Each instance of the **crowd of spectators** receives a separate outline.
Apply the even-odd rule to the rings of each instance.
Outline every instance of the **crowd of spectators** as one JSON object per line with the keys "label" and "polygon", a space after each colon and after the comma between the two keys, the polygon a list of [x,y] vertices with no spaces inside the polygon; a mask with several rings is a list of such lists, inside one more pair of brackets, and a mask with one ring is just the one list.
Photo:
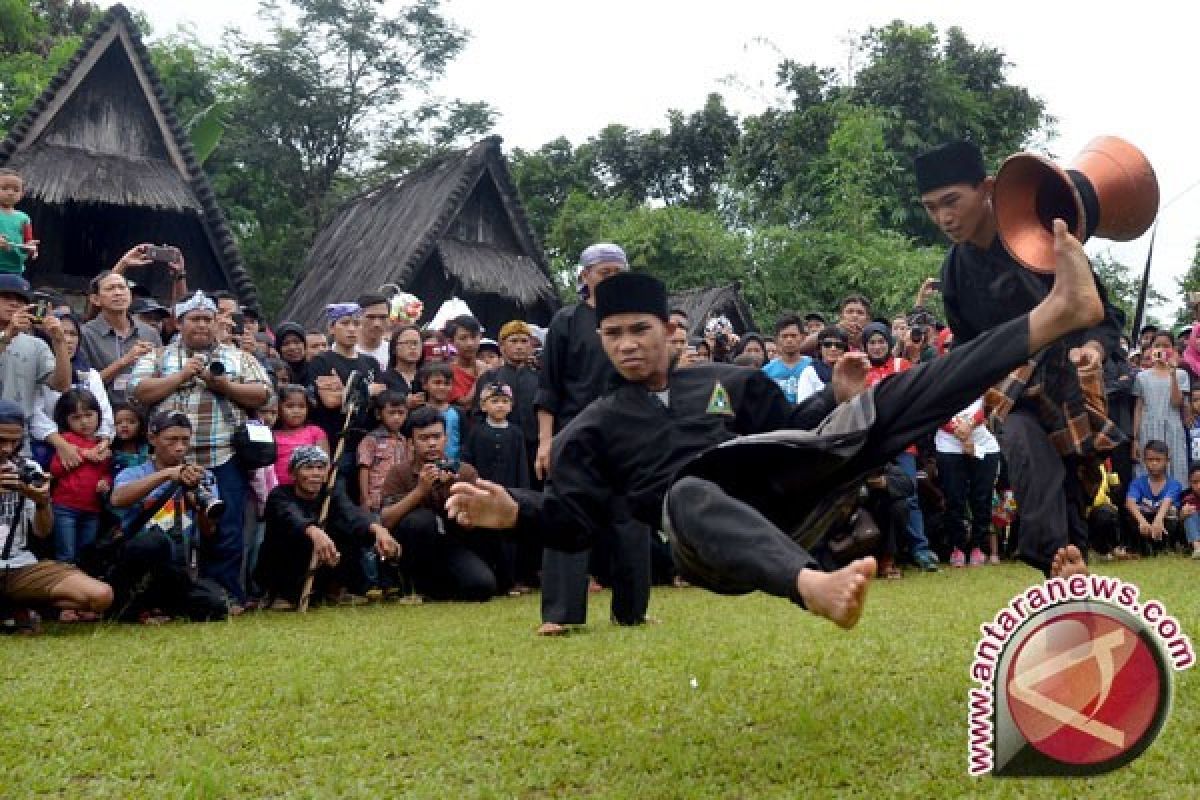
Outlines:
{"label": "crowd of spectators", "polygon": [[[253,609],[296,610],[311,604],[354,605],[393,599],[481,601],[531,592],[542,578],[543,557],[539,546],[457,526],[444,510],[450,483],[482,478],[509,488],[537,488],[550,470],[551,444],[569,396],[547,388],[577,376],[595,383],[603,365],[579,370],[573,344],[543,349],[546,332],[518,319],[488,332],[470,314],[452,318],[440,331],[423,328],[381,293],[339,299],[322,310],[326,324],[310,330],[284,319],[272,326],[228,293],[188,291],[183,253],[140,244],[92,281],[79,309],[51,289],[32,290],[21,268],[0,273],[0,611],[9,628],[31,627],[40,612],[68,622],[106,618],[153,623],[173,618],[212,620]],[[1133,558],[1177,547],[1200,559],[1200,398],[1189,390],[1200,375],[1200,337],[1145,327],[1104,368],[1109,414],[1129,440],[1111,453],[1088,515],[1094,551],[1104,558]],[[882,579],[900,578],[906,564],[924,571],[995,564],[1012,552],[1021,525],[983,395],[863,483],[856,520],[879,529],[873,546]],[[678,370],[712,359],[763,371],[792,403],[801,403],[829,383],[835,363],[849,351],[867,354],[872,384],[946,354],[954,339],[930,309],[938,284],[927,281],[910,310],[884,314],[862,294],[848,294],[833,313],[783,313],[768,335],[734,330],[724,317],[692,321],[673,310],[670,343]],[[165,270],[172,289],[165,306],[128,280],[131,270]],[[661,536],[636,529],[652,540],[654,583],[679,584]],[[613,584],[612,552],[581,561],[595,586]],[[604,386],[586,386],[577,396],[603,393]]]}

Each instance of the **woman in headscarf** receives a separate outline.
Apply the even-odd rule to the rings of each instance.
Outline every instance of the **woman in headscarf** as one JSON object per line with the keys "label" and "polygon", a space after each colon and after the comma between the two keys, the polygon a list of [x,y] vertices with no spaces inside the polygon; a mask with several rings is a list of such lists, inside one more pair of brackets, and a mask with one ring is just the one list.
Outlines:
{"label": "woman in headscarf", "polygon": [[282,360],[288,368],[289,380],[281,380],[280,383],[292,383],[306,386],[309,382],[306,353],[306,332],[301,326],[294,322],[287,321],[280,324],[275,333],[276,348]]}

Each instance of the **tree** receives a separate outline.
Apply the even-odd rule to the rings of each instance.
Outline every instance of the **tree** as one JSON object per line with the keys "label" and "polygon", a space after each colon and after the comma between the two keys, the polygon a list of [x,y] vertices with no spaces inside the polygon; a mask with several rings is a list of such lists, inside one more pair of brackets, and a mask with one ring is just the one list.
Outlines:
{"label": "tree", "polygon": [[80,0],[0,0],[0,137],[5,136],[44,89],[54,75],[70,58],[100,11],[93,3]]}
{"label": "tree", "polygon": [[744,121],[742,144],[734,160],[735,191],[741,191],[740,218],[745,222],[799,225],[829,213],[827,174],[823,166],[845,105],[870,110],[881,123],[888,156],[879,163],[870,189],[879,199],[880,224],[929,245],[941,239],[916,200],[911,168],[914,157],[925,150],[955,138],[970,138],[980,145],[989,164],[996,164],[1053,123],[1039,100],[1023,88],[1008,83],[1005,73],[1009,66],[1000,50],[972,44],[958,28],[950,28],[942,38],[933,25],[913,26],[897,20],[882,28],[871,28],[858,42],[859,66],[845,85],[832,69],[785,60],[777,70],[777,84],[788,100]]}
{"label": "tree", "polygon": [[[1106,250],[1091,259],[1094,270],[1106,288],[1110,302],[1125,314],[1127,327],[1133,325],[1135,312],[1141,287],[1141,270],[1135,270],[1115,259],[1110,251]],[[1152,307],[1166,302],[1167,298],[1151,287],[1146,294],[1146,312]]]}
{"label": "tree", "polygon": [[741,136],[737,118],[726,109],[722,96],[710,93],[703,108],[690,114],[674,109],[667,111],[668,128],[643,132],[614,122],[575,148],[563,136],[534,151],[515,150],[511,159],[514,178],[530,211],[531,224],[544,240],[550,233],[552,212],[575,190],[636,205],[648,202],[668,206],[680,206],[700,210],[717,210],[727,181],[728,168]]}
{"label": "tree", "polygon": [[243,255],[269,307],[280,301],[298,270],[328,208],[345,195],[417,163],[433,151],[456,144],[459,135],[489,129],[495,116],[486,104],[443,100],[430,95],[429,88],[466,44],[468,34],[441,15],[438,0],[420,0],[396,9],[377,0],[288,0],[285,7],[275,0],[260,0],[260,15],[271,25],[269,37],[260,41],[233,34],[226,44],[229,115],[222,145],[211,167],[219,197],[235,223]]}

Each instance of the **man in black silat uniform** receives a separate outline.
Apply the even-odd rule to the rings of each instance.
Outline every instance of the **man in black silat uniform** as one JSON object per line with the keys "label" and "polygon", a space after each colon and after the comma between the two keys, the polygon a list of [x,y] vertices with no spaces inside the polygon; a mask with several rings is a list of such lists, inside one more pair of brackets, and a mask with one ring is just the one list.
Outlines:
{"label": "man in black silat uniform", "polygon": [[[624,382],[619,388],[593,403],[556,437],[550,481],[542,493],[506,489],[486,482],[454,484],[447,510],[460,525],[515,530],[566,550],[583,548],[607,523],[613,496],[625,496],[635,519],[668,529],[678,570],[686,580],[720,593],[768,592],[791,600],[847,629],[857,623],[876,564],[870,557],[834,569],[824,541],[848,494],[856,493],[864,477],[980,395],[984,389],[1054,340],[1095,323],[1103,312],[1083,249],[1057,221],[1058,280],[1053,290],[1032,312],[989,331],[943,358],[889,378],[864,391],[868,362],[860,353],[842,358],[828,387],[799,406],[792,406],[773,382],[760,372],[716,363],[675,370],[668,354],[669,326],[664,285],[651,277],[623,272],[597,288],[597,314],[604,348]],[[1085,568],[1079,550],[1068,546],[1055,555],[1053,572],[1064,576]]]}
{"label": "man in black silat uniform", "polygon": [[[1013,407],[993,417],[1021,517],[1018,551],[1021,559],[1049,575],[1054,554],[1069,542],[1087,551],[1087,526],[1082,514],[1096,492],[1082,484],[1078,477],[1081,458],[1119,446],[1126,437],[1105,417],[1101,371],[1107,354],[1117,353],[1125,315],[1109,303],[1103,284],[1092,278],[1105,313],[1097,322],[1058,341],[1037,356],[1037,365],[1008,379],[989,396],[988,406]],[[959,141],[935,149],[917,158],[915,168],[921,202],[928,214],[952,242],[942,267],[942,290],[947,320],[957,344],[969,342],[1033,309],[1050,292],[1055,276],[1037,274],[1021,266],[1008,252],[998,233],[991,200],[994,178],[986,175],[980,150],[972,143]],[[1085,391],[1090,385],[1096,401],[1089,405]]]}

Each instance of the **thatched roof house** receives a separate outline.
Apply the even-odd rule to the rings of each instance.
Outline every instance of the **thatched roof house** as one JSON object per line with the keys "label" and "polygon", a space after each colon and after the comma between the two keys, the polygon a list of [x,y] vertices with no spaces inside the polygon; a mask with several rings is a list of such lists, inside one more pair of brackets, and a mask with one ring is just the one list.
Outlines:
{"label": "thatched roof house", "polygon": [[672,293],[669,298],[669,308],[682,310],[687,314],[689,326],[689,335],[696,336],[703,335],[705,323],[711,318],[723,315],[729,319],[736,333],[743,333],[757,330],[751,309],[740,292],[740,283],[736,281],[730,284],[718,287],[693,289]]}
{"label": "thatched roof house", "polygon": [[302,272],[285,303],[282,317],[309,326],[318,324],[326,303],[352,300],[362,293],[392,282],[423,300],[428,318],[452,295],[463,299],[492,335],[507,320],[519,318],[545,326],[559,304],[542,249],[527,221],[502,154],[500,137],[489,137],[467,149],[439,156],[409,173],[351,198],[336,210],[318,234]]}
{"label": "thatched roof house", "polygon": [[[32,217],[35,234],[41,241],[40,257],[26,267],[32,283],[81,290],[99,270],[112,266],[128,248],[143,241],[180,246],[186,257],[190,287],[232,290],[245,305],[257,306],[257,291],[245,269],[232,234],[132,20],[124,6],[113,6],[0,146],[0,165],[18,170],[24,179],[26,197],[18,206]],[[164,270],[130,275],[164,297],[167,289]]]}

